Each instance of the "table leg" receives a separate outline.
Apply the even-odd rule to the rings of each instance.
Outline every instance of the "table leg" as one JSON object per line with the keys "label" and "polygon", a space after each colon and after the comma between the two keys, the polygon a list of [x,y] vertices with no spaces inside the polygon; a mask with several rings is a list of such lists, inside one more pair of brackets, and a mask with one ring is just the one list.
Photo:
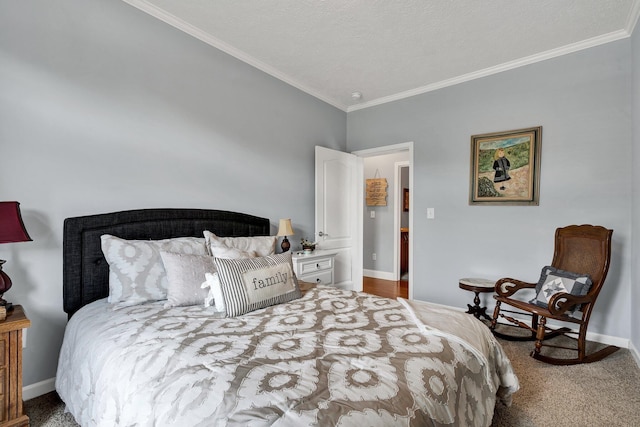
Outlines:
{"label": "table leg", "polygon": [[492,319],[486,312],[486,307],[481,307],[480,304],[479,292],[474,292],[475,295],[474,300],[474,305],[467,304],[468,309],[465,313],[472,314],[479,319],[481,316],[488,320]]}

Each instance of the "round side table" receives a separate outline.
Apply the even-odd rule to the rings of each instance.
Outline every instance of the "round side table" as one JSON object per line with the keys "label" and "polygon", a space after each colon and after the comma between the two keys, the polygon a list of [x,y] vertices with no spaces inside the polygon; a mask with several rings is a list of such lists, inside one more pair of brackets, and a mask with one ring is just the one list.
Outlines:
{"label": "round side table", "polygon": [[486,307],[481,307],[479,295],[480,292],[494,292],[495,286],[495,281],[479,278],[464,278],[459,280],[459,287],[464,290],[474,292],[475,295],[474,300],[474,305],[467,304],[468,306],[466,313],[473,314],[478,320],[481,316],[491,321],[492,317],[486,314]]}

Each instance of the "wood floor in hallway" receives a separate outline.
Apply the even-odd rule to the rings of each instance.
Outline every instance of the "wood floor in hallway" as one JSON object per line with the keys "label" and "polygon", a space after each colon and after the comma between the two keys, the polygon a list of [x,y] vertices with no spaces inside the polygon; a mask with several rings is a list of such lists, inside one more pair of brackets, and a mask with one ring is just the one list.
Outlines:
{"label": "wood floor in hallway", "polygon": [[408,298],[408,281],[392,281],[368,277],[364,276],[363,279],[363,291],[371,294],[394,299],[397,297]]}

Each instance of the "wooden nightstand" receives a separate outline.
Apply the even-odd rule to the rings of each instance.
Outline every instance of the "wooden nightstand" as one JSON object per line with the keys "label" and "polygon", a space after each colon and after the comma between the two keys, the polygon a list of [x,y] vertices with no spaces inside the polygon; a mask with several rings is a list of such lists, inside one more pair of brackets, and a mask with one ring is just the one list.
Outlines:
{"label": "wooden nightstand", "polygon": [[0,322],[0,427],[29,426],[29,418],[23,411],[22,388],[22,329],[30,327],[31,323],[25,314],[22,306],[18,305],[8,312],[5,320]]}
{"label": "wooden nightstand", "polygon": [[324,285],[334,285],[334,259],[337,254],[336,252],[317,250],[310,254],[303,254],[295,251],[292,255],[292,260],[296,276],[299,281],[307,282]]}

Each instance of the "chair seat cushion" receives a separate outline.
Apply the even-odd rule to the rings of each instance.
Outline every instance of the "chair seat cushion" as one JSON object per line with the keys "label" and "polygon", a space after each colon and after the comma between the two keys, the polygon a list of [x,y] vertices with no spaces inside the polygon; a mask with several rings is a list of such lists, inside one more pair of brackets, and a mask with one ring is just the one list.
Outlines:
{"label": "chair seat cushion", "polygon": [[546,266],[542,269],[540,278],[536,286],[536,295],[534,299],[529,302],[547,309],[550,298],[557,293],[567,293],[578,296],[586,295],[592,285],[592,281],[589,275],[585,274],[580,274],[554,268],[550,266]]}

